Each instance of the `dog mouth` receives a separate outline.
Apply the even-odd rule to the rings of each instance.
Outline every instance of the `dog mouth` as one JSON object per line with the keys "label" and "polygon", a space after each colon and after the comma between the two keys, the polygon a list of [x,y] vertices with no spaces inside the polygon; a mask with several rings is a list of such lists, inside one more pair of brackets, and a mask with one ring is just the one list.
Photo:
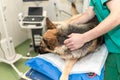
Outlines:
{"label": "dog mouth", "polygon": [[52,48],[48,45],[47,46],[48,42],[44,39],[42,39],[40,43],[40,48],[39,48],[41,53],[49,53],[54,52]]}
{"label": "dog mouth", "polygon": [[64,45],[61,45],[53,48],[49,47],[51,46],[46,44],[48,44],[46,40],[44,39],[42,39],[40,43],[40,52],[43,53],[54,53],[59,55],[63,55],[68,51],[65,51],[69,49]]}
{"label": "dog mouth", "polygon": [[50,45],[46,45],[48,44],[48,41],[43,38],[43,41],[46,48],[51,49]]}
{"label": "dog mouth", "polygon": [[44,38],[43,37],[40,43],[40,52],[43,53],[54,53],[60,55],[65,55],[69,53],[71,53],[71,51],[64,45],[62,45],[55,43],[55,45],[51,45],[49,44],[49,40],[48,40]]}

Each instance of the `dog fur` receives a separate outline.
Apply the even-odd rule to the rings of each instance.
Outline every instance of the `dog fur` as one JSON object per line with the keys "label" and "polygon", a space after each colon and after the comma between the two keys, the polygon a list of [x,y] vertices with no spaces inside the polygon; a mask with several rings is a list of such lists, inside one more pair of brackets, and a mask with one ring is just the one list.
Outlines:
{"label": "dog fur", "polygon": [[66,60],[66,65],[64,69],[60,78],[60,80],[68,80],[69,76],[69,74],[73,66],[76,62],[76,61],[85,56],[91,53],[92,53],[98,49],[99,46],[103,44],[103,37],[100,37],[95,39],[91,41],[86,43],[85,45],[78,49],[73,51],[71,51],[65,46],[63,42],[64,42],[64,40],[68,38],[67,36],[72,33],[79,33],[81,34],[87,31],[88,31],[96,26],[98,23],[96,19],[94,19],[89,22],[84,24],[80,24],[68,25],[67,27],[55,28],[48,30],[43,34],[43,38],[40,44],[40,50],[43,52],[52,52],[53,54],[57,54],[62,58],[65,60]]}

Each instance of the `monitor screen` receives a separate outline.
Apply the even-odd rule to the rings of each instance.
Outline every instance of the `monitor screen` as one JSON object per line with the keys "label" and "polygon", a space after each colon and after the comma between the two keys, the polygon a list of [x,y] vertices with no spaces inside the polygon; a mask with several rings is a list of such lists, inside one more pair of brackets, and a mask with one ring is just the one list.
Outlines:
{"label": "monitor screen", "polygon": [[28,15],[42,15],[43,13],[43,7],[29,7],[28,10]]}

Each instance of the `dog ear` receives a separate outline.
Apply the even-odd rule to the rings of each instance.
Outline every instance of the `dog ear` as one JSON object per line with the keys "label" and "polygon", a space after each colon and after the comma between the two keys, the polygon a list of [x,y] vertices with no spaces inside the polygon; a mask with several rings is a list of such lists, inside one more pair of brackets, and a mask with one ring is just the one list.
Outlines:
{"label": "dog ear", "polygon": [[47,30],[50,29],[55,29],[56,27],[56,26],[53,22],[52,24],[52,20],[51,22],[50,20],[47,16],[46,21]]}

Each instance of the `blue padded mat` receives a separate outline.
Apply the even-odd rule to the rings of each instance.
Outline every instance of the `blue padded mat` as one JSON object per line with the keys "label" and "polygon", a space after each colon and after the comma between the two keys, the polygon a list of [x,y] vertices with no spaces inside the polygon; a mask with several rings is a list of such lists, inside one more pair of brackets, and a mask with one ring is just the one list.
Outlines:
{"label": "blue padded mat", "polygon": [[[26,62],[27,65],[32,64],[30,67],[32,68],[26,73],[26,76],[32,79],[33,80],[59,80],[60,74],[61,76],[61,71],[58,71],[60,70],[56,67],[51,64],[53,63],[50,63],[44,60],[45,59],[38,58],[34,58],[29,60]],[[87,73],[70,74],[69,76],[69,80],[77,80],[75,79],[80,80],[103,80],[104,75],[104,71],[102,68],[101,73],[100,75],[97,75],[93,77],[89,77]],[[40,65],[37,64],[38,62],[39,64]]]}
{"label": "blue padded mat", "polygon": [[[33,69],[30,69],[26,74],[26,76],[33,80],[54,80],[56,79],[52,79],[49,77]],[[75,78],[78,80],[103,80],[103,76],[104,72],[103,69],[100,76],[97,75],[93,77],[89,77],[88,74],[77,74],[74,76],[79,76]],[[70,76],[70,79],[71,80],[71,79],[74,80],[76,79],[72,76]]]}
{"label": "blue padded mat", "polygon": [[26,77],[27,77],[33,80],[52,80],[52,79],[41,73],[40,73],[37,71],[33,69],[31,69],[26,73]]}

